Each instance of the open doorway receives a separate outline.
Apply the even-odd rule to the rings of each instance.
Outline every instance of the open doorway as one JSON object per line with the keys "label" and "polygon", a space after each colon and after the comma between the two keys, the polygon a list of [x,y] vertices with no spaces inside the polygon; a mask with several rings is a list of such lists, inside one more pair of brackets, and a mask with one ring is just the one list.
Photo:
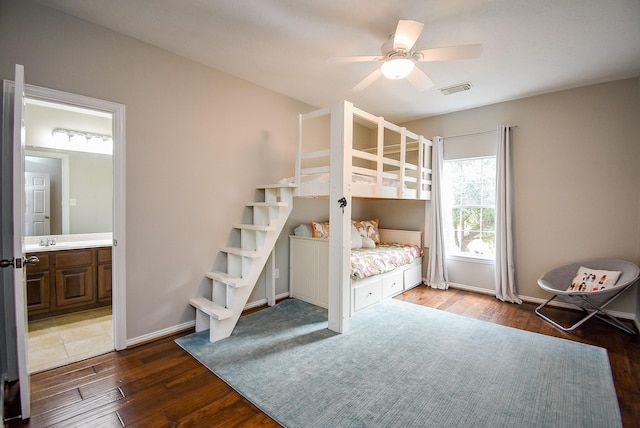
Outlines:
{"label": "open doorway", "polygon": [[115,232],[118,217],[125,212],[114,207],[124,198],[114,192],[124,178],[118,175],[122,170],[114,160],[114,131],[123,125],[114,124],[114,112],[91,108],[84,98],[80,105],[56,99],[60,93],[53,91],[50,97],[39,94],[32,96],[26,91],[24,119],[25,131],[25,222],[23,243],[25,254],[38,256],[41,262],[26,269],[28,331],[28,366],[30,374],[126,347],[124,338],[116,339],[117,331],[123,331],[124,319],[117,325],[117,304],[114,300],[117,279],[113,273],[118,271],[114,248],[118,243]]}
{"label": "open doorway", "polygon": [[114,350],[111,291],[111,247],[113,228],[113,193],[112,114],[26,97],[24,119],[25,127],[25,215],[24,240],[28,256],[36,255],[41,263],[27,267],[28,365],[30,373],[46,370]]}

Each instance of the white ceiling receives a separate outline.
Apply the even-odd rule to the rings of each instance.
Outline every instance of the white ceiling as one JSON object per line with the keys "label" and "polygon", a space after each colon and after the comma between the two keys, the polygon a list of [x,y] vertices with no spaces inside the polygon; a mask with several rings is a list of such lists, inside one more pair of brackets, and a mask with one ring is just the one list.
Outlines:
{"label": "white ceiling", "polygon": [[[43,4],[154,45],[320,108],[343,98],[366,110],[394,121],[404,121],[549,92],[640,75],[640,0],[268,0],[38,0]],[[482,57],[472,60],[422,63],[418,64],[435,83],[435,87],[423,92],[416,91],[407,80],[394,81],[381,78],[362,92],[351,92],[352,88],[381,63],[334,63],[326,60],[333,56],[378,55],[380,47],[394,30],[400,18],[424,22],[424,29],[416,44],[417,49],[480,43],[484,48]],[[437,89],[468,81],[472,82],[473,90],[444,96]]]}

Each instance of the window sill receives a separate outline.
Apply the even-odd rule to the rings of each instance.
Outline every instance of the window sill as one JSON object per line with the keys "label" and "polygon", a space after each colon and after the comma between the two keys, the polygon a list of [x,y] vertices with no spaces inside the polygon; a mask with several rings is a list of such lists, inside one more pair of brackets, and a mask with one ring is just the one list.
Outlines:
{"label": "window sill", "polygon": [[483,257],[474,256],[470,255],[459,255],[448,255],[447,258],[449,260],[482,264],[494,265],[496,260]]}

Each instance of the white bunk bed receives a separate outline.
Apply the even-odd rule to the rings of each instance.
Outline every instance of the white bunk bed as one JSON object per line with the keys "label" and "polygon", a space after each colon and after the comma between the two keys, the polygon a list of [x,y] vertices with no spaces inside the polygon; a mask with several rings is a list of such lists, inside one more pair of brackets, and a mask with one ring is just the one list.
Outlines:
{"label": "white bunk bed", "polygon": [[[294,197],[325,197],[329,199],[329,221],[331,225],[331,234],[327,241],[313,243],[316,249],[326,245],[326,250],[322,250],[327,260],[323,265],[327,276],[328,328],[334,331],[343,333],[349,330],[349,317],[361,307],[352,288],[350,263],[351,249],[351,200],[357,198],[429,200],[431,196],[431,141],[424,137],[357,108],[347,101],[342,101],[325,108],[298,116],[298,137],[295,170],[295,176],[284,180],[296,186]],[[362,293],[377,292],[377,285],[365,286],[378,280],[381,288],[385,278],[379,277],[360,284]],[[416,266],[409,266],[412,270],[411,283],[418,273]],[[294,247],[301,240],[292,238]],[[418,237],[418,245],[422,245],[421,237]],[[308,257],[320,257],[316,254]],[[295,272],[297,267],[290,268]]]}

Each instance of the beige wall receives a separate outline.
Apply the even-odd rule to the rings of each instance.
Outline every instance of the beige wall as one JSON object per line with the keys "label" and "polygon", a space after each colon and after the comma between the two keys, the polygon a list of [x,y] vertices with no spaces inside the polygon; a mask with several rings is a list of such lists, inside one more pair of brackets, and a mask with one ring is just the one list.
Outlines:
{"label": "beige wall", "polygon": [[[313,109],[294,100],[116,33],[40,6],[31,1],[3,0],[0,4],[0,78],[13,80],[15,63],[24,64],[26,83],[126,104],[127,278],[127,339],[135,338],[194,320],[194,310],[187,304],[190,297],[205,293],[208,283],[203,274],[220,262],[218,249],[227,243],[231,224],[238,222],[245,211],[244,204],[254,199],[255,185],[273,181],[293,173],[296,121],[296,114]],[[254,292],[253,301],[264,297],[264,284],[262,280]],[[277,292],[287,291],[287,283],[280,281]],[[286,257],[286,245],[280,253]]]}
{"label": "beige wall", "polygon": [[[309,106],[127,37],[40,6],[29,0],[3,0],[0,4],[0,78],[13,79],[15,62],[25,65],[27,83],[126,104],[127,244],[127,337],[132,339],[193,320],[194,312],[187,302],[190,297],[204,293],[208,285],[203,273],[221,261],[218,250],[230,237],[230,226],[246,214],[244,204],[254,198],[254,185],[292,175],[297,113],[313,110]],[[516,240],[518,281],[521,294],[542,297],[534,282],[540,273],[552,266],[583,257],[618,257],[638,262],[640,244],[638,175],[639,81],[635,79],[567,91],[426,119],[409,124],[410,130],[427,135],[453,135],[492,128],[499,123],[518,124],[514,134],[514,163],[516,171]],[[354,216],[381,216],[383,227],[423,229],[424,206],[410,201],[400,211],[386,201],[354,202]],[[287,291],[288,245],[287,235],[297,224],[328,215],[327,199],[297,201],[285,234],[278,241],[276,263],[281,272],[276,293]],[[264,282],[262,278],[251,300],[264,298]],[[622,303],[622,310],[635,309],[635,297]]]}
{"label": "beige wall", "polygon": [[[536,280],[544,271],[567,262],[591,258],[619,258],[639,263],[640,151],[640,112],[639,79],[635,78],[568,90],[424,119],[405,124],[416,132],[431,136],[437,135],[450,136],[493,129],[499,124],[518,125],[512,132],[514,177],[516,274],[519,294],[539,298],[548,297],[537,286]],[[611,308],[632,314],[636,308],[635,290]]]}

